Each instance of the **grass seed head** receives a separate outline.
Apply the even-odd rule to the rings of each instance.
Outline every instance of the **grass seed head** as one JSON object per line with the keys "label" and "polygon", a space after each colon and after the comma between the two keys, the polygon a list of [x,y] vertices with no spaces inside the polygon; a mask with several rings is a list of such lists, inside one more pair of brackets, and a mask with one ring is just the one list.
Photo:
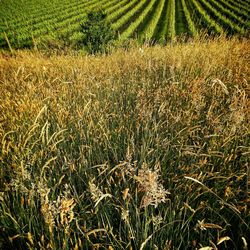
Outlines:
{"label": "grass seed head", "polygon": [[159,179],[159,172],[158,170],[152,171],[148,166],[146,163],[144,163],[138,173],[138,175],[136,179],[138,181],[139,185],[139,189],[142,193],[143,191],[143,196],[140,207],[144,208],[150,205],[154,206],[156,208],[159,204],[160,203],[165,203],[167,200],[167,195],[170,194],[169,191],[165,190]]}

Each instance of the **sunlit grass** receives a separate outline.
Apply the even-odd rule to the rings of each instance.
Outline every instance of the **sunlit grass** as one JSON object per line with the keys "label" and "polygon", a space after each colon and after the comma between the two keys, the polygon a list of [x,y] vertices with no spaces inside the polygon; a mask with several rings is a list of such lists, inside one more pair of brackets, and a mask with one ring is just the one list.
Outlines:
{"label": "sunlit grass", "polygon": [[11,56],[3,52],[0,58],[0,248],[8,249],[197,249],[208,246],[220,249],[247,249],[250,234],[249,193],[249,75],[249,40],[243,40],[218,38],[213,40],[198,39],[185,44],[176,43],[165,47],[133,47],[126,51],[120,50],[106,56],[82,56],[78,55],[48,56],[38,52],[18,51]]}

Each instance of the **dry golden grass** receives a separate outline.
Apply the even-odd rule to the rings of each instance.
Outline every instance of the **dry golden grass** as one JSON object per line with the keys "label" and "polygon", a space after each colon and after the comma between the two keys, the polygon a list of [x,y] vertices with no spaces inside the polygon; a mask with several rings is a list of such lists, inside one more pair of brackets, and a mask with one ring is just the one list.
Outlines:
{"label": "dry golden grass", "polygon": [[213,40],[197,39],[184,44],[178,43],[164,47],[135,46],[127,50],[119,50],[109,55],[100,56],[62,55],[48,55],[35,51],[18,51],[11,55],[3,52],[0,55],[0,217],[0,247],[23,249],[197,249],[207,246],[221,248],[241,249],[247,248],[250,233],[249,194],[249,163],[250,145],[249,128],[250,120],[249,109],[250,49],[249,40],[228,39],[221,37]]}

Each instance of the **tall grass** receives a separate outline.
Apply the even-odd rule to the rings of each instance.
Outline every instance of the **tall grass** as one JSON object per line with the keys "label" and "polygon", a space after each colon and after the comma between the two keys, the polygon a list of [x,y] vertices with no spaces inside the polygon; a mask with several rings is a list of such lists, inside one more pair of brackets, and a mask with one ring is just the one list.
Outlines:
{"label": "tall grass", "polygon": [[228,40],[222,37],[213,40],[197,39],[185,44],[174,44],[164,47],[133,47],[127,51],[119,50],[108,56],[87,56],[69,55],[49,57],[38,52],[17,51],[11,56],[3,52],[0,56],[0,86],[0,248],[5,249],[196,249],[204,247],[223,249],[246,249],[249,242],[249,144],[249,70],[247,62],[249,54],[249,40]]}

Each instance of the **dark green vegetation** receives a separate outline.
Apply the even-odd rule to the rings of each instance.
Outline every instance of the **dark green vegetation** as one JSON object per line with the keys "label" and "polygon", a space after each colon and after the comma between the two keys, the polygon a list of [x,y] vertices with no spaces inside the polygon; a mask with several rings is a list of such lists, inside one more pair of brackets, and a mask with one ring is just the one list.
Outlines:
{"label": "dark green vegetation", "polygon": [[[87,14],[87,18],[81,25],[81,30],[83,34],[82,45],[91,53],[104,52],[109,49],[108,48],[111,43],[115,38],[115,33],[111,26],[111,25],[107,20],[107,14],[102,11],[92,11]],[[78,45],[81,46],[81,43]]]}
{"label": "dark green vegetation", "polygon": [[249,40],[233,38],[229,40],[220,37],[213,40],[195,38],[191,43],[180,44],[176,43],[165,46],[134,48],[127,51],[119,50],[110,55],[94,56],[67,55],[50,57],[34,51],[14,51],[12,56],[0,53],[0,249],[18,249],[75,250],[79,249],[136,250],[161,250],[216,249],[248,249],[250,232],[249,168],[250,142],[249,87]]}
{"label": "dark green vegetation", "polygon": [[46,0],[30,0],[26,1],[10,0],[0,0],[0,47],[27,48],[35,46],[59,47],[67,47],[77,48],[82,40],[82,34],[80,25],[85,18],[87,12],[101,8],[107,13],[108,19],[112,24],[114,29],[121,35],[119,39],[124,40],[133,37],[139,38],[140,41],[148,40],[162,42],[172,40],[183,34],[194,36],[203,29],[213,35],[219,34],[224,32],[229,35],[238,34],[243,36],[248,35],[250,26],[249,15],[250,17],[250,4],[249,0],[236,1],[220,0],[133,0]]}

